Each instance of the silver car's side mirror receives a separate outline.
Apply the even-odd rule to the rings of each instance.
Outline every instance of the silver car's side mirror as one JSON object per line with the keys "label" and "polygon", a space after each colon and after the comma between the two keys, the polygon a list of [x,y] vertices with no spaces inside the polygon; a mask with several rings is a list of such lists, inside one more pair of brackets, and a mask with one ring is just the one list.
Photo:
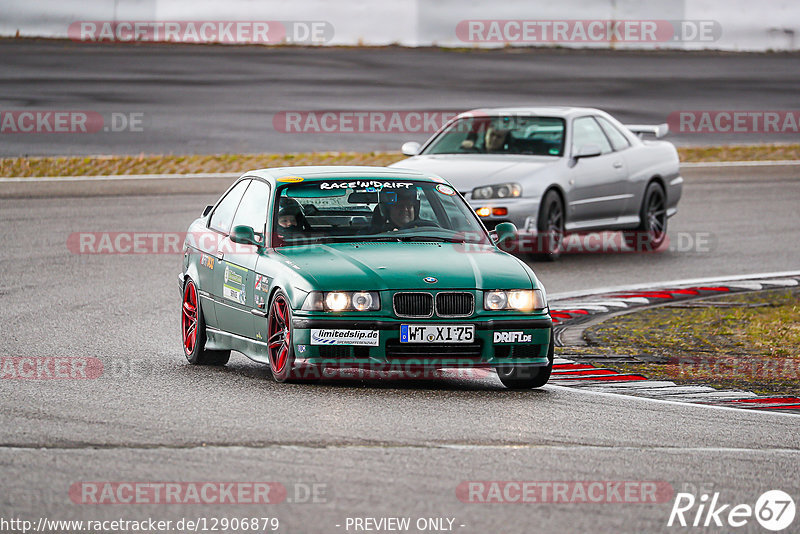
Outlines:
{"label": "silver car's side mirror", "polygon": [[413,156],[417,155],[421,145],[417,142],[413,141],[410,141],[403,144],[401,148],[402,154],[408,156]]}

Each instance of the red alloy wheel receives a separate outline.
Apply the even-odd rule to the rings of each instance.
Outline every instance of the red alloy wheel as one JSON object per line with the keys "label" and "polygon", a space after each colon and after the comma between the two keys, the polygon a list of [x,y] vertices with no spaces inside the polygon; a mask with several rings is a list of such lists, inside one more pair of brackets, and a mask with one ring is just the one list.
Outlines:
{"label": "red alloy wheel", "polygon": [[278,294],[275,299],[270,309],[268,324],[268,349],[270,361],[273,373],[282,373],[287,363],[291,348],[291,338],[290,313],[288,303],[283,294]]}
{"label": "red alloy wheel", "polygon": [[184,290],[182,320],[183,345],[186,356],[189,356],[193,354],[197,340],[198,309],[197,304],[197,294],[195,286],[193,282],[189,281]]}

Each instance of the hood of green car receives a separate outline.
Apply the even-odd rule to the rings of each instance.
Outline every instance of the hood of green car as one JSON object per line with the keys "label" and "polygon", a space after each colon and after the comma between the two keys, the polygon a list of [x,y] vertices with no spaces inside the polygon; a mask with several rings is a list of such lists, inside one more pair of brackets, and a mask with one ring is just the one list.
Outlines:
{"label": "hood of green car", "polygon": [[[320,245],[312,247],[286,247],[277,250],[289,261],[295,264],[298,273],[310,282],[315,290],[351,290],[464,289],[523,289],[532,287],[532,281],[523,264],[515,258],[493,247],[445,243],[424,243],[361,242],[355,243]],[[436,278],[435,282],[425,282],[426,278]]]}

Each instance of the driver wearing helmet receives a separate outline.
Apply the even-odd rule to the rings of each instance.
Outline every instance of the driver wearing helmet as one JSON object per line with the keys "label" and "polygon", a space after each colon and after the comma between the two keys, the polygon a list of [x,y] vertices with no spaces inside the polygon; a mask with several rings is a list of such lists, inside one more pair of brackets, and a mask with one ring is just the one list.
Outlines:
{"label": "driver wearing helmet", "polygon": [[373,211],[373,217],[370,229],[372,233],[377,233],[397,230],[422,225],[429,226],[434,225],[429,221],[419,220],[420,202],[416,188],[383,189],[379,194],[379,203]]}

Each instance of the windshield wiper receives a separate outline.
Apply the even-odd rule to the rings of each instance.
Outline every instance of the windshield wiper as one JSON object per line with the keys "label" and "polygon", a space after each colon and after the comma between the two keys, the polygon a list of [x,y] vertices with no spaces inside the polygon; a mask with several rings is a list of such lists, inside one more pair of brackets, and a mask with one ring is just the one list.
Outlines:
{"label": "windshield wiper", "polygon": [[462,238],[435,236],[416,235],[361,235],[357,236],[328,236],[315,238],[311,242],[303,243],[287,243],[287,245],[336,243],[345,242],[436,242],[459,243],[466,243],[467,241]]}
{"label": "windshield wiper", "polygon": [[399,240],[404,242],[419,241],[425,242],[430,241],[441,242],[458,243],[462,243],[466,240],[455,238],[450,237],[434,236],[414,235],[412,236],[402,236],[398,237]]}
{"label": "windshield wiper", "polygon": [[379,236],[357,235],[355,236],[331,236],[321,237],[314,239],[314,243],[326,243],[349,242],[363,242],[386,241],[400,241],[400,238],[395,236]]}

